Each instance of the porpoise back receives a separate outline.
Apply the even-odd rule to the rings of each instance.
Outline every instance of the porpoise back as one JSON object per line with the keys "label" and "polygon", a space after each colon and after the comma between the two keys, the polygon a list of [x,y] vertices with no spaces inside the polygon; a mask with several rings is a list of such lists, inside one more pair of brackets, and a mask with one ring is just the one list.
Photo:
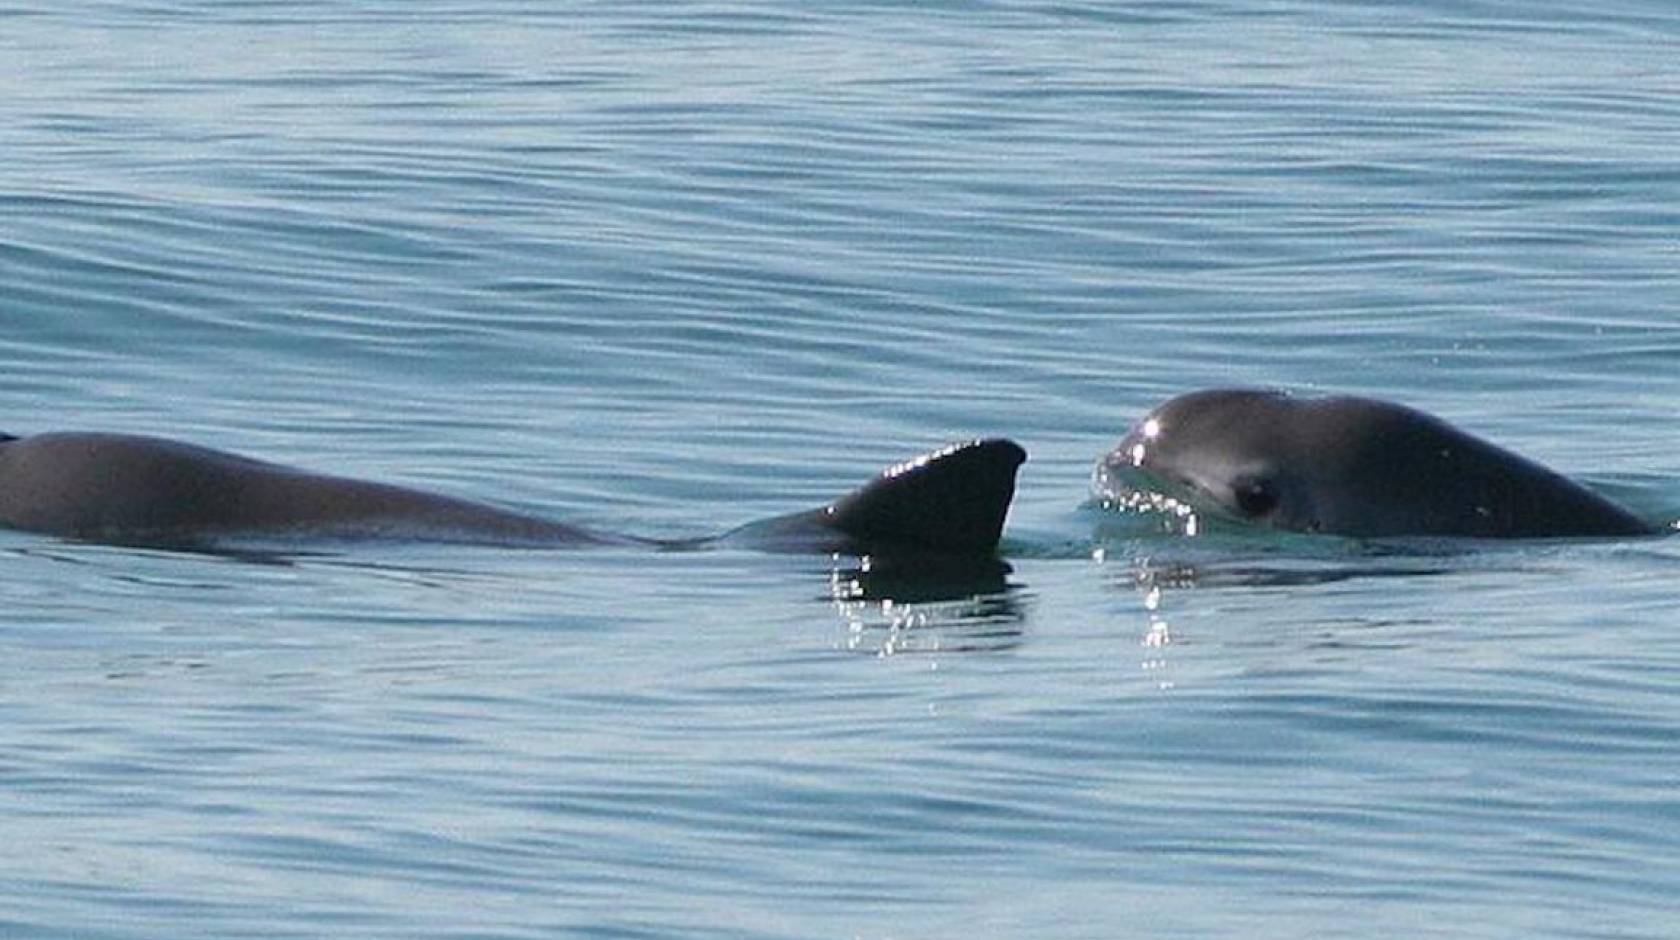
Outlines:
{"label": "porpoise back", "polygon": [[[123,434],[60,432],[0,440],[0,526],[91,541],[179,546],[255,536],[331,540],[392,539],[545,546],[620,544],[694,548],[720,539],[662,541],[603,533],[474,501],[394,485],[297,469],[168,439]],[[995,552],[1024,450],[1010,441],[988,440],[954,446],[902,464],[828,506],[745,527],[726,539],[778,551],[919,551],[962,554]]]}

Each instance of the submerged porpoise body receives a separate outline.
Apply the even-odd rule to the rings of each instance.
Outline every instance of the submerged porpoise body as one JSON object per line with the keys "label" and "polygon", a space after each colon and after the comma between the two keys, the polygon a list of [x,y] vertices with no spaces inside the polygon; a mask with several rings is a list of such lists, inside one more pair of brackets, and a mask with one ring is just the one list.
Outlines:
{"label": "submerged porpoise body", "polygon": [[743,544],[778,551],[985,554],[995,550],[1025,452],[1010,440],[994,439],[955,445],[896,466],[827,506],[755,523],[714,538],[664,541],[607,534],[474,501],[394,485],[307,471],[167,439],[106,433],[60,432],[0,440],[0,526],[96,542],[175,547],[209,547],[242,539],[364,540],[369,539],[464,542],[522,546],[645,545],[656,547],[696,547],[714,543]]}
{"label": "submerged porpoise body", "polygon": [[1095,491],[1113,500],[1138,487],[1139,476],[1186,495],[1190,503],[1212,504],[1224,514],[1280,530],[1359,537],[1434,536],[1485,538],[1604,537],[1654,534],[1660,530],[1619,504],[1543,466],[1417,410],[1389,402],[1351,396],[1297,398],[1275,391],[1216,389],[1181,395],[1159,406],[1135,426],[1096,469]]}

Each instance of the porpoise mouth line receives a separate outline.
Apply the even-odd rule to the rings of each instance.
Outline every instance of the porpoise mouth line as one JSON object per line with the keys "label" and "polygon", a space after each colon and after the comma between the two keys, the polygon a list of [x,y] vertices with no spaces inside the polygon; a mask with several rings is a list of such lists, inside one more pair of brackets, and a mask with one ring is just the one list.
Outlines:
{"label": "porpoise mouth line", "polygon": [[1113,502],[1118,495],[1121,499],[1134,498],[1138,500],[1130,505],[1111,507],[1125,511],[1174,511],[1172,506],[1138,505],[1163,501],[1172,503],[1194,512],[1217,516],[1239,522],[1244,521],[1225,510],[1211,493],[1188,478],[1159,474],[1133,465],[1098,465],[1099,478],[1095,499],[1100,503]]}

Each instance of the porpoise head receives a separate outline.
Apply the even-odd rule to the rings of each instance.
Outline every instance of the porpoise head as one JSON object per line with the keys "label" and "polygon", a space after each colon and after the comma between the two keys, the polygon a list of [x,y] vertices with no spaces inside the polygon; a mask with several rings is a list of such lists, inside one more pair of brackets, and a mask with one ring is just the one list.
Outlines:
{"label": "porpoise head", "polygon": [[1315,532],[1324,529],[1322,500],[1291,456],[1295,435],[1288,420],[1297,403],[1282,393],[1262,390],[1220,389],[1186,394],[1159,406],[1138,422],[1099,466],[1096,479],[1097,495],[1114,500],[1135,489],[1154,488],[1196,507],[1255,524],[1291,531]]}
{"label": "porpoise head", "polygon": [[1534,462],[1467,433],[1431,415],[1390,402],[1349,396],[1298,399],[1275,390],[1219,389],[1188,393],[1162,404],[1140,421],[1099,465],[1094,482],[1098,497],[1115,500],[1142,487],[1156,486],[1196,507],[1276,530],[1353,536],[1436,535],[1502,538],[1640,534],[1651,528],[1627,510]]}

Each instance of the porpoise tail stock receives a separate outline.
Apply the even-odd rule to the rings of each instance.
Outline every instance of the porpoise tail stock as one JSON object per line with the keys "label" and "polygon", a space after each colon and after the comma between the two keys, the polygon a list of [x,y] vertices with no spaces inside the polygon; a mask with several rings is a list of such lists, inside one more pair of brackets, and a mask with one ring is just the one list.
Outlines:
{"label": "porpoise tail stock", "polygon": [[64,432],[0,439],[0,526],[102,543],[214,550],[225,544],[251,540],[318,541],[430,541],[540,547],[611,545],[686,548],[722,543],[748,545],[774,551],[964,555],[995,553],[1024,451],[1010,440],[987,440],[952,446],[897,466],[826,507],[749,525],[720,537],[665,541],[595,532],[569,524],[473,501],[399,486],[302,470],[167,439],[119,434]]}

